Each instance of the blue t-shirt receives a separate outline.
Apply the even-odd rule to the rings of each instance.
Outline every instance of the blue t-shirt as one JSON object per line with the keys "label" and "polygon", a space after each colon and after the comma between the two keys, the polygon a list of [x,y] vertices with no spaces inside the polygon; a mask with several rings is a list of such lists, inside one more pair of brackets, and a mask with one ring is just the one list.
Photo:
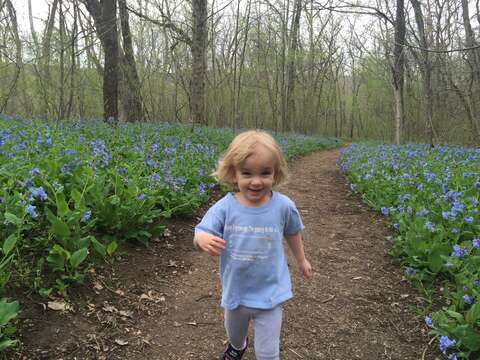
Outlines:
{"label": "blue t-shirt", "polygon": [[261,207],[250,207],[240,204],[232,193],[227,194],[209,209],[201,221],[195,228],[195,232],[206,232],[226,240],[225,248],[220,257],[220,272],[222,287],[222,307],[231,310],[236,308],[240,305],[261,309],[271,309],[292,297],[291,281],[283,245],[283,235],[294,235],[301,231],[304,227],[295,204],[286,196],[274,191],[270,200]]}

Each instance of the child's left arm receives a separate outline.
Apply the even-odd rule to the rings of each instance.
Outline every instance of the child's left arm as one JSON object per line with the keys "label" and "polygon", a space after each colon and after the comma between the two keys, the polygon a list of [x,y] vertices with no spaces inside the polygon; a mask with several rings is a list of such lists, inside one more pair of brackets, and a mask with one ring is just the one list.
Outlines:
{"label": "child's left arm", "polygon": [[286,235],[285,237],[290,248],[296,261],[300,271],[306,278],[310,278],[312,275],[312,268],[310,262],[306,258],[304,251],[304,248],[302,239],[301,232],[296,233],[298,234],[290,235]]}

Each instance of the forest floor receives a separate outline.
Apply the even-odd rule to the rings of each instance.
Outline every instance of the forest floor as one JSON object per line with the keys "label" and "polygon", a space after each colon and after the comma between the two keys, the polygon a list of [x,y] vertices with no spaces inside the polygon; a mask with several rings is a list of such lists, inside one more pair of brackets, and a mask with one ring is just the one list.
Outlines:
{"label": "forest floor", "polygon": [[[428,341],[425,325],[415,311],[422,299],[419,294],[404,278],[399,264],[388,255],[388,243],[384,240],[389,231],[382,217],[363,204],[358,196],[351,193],[346,178],[340,173],[337,163],[339,149],[317,152],[296,160],[290,165],[291,181],[278,190],[293,198],[300,211],[306,228],[304,235],[305,248],[314,270],[313,279],[306,280],[300,276],[294,263],[290,262],[295,297],[285,304],[280,357],[285,360],[314,359],[335,360],[434,359],[436,350]],[[72,289],[67,311],[54,311],[48,307],[45,300],[31,297],[23,300],[19,326],[21,347],[9,355],[9,359],[95,359],[124,360],[216,359],[222,350],[226,340],[221,309],[217,259],[195,251],[192,246],[193,229],[205,210],[192,219],[174,219],[168,223],[168,229],[163,237],[152,242],[148,248],[134,247],[123,253],[115,263],[91,274],[92,281]],[[252,345],[243,359],[255,359]]]}

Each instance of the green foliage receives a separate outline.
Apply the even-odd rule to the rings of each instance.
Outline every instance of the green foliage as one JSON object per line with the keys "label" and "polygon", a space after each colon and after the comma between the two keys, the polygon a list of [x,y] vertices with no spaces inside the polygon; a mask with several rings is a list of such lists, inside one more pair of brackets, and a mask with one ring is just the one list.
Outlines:
{"label": "green foliage", "polygon": [[[174,216],[190,216],[207,199],[216,184],[211,175],[220,156],[236,133],[229,129],[195,128],[178,124],[120,124],[115,128],[103,122],[52,122],[0,116],[0,240],[0,292],[13,276],[16,282],[32,288],[45,297],[55,293],[65,294],[70,284],[84,281],[86,275],[95,262],[110,259],[125,240],[148,244],[149,238],[163,234],[165,219]],[[278,139],[288,157],[295,157],[314,150],[339,145],[335,139],[324,139],[294,134],[280,134]],[[14,314],[14,305],[4,303],[6,313]],[[6,336],[4,346],[14,345]]]}
{"label": "green foliage", "polygon": [[461,351],[456,355],[460,358],[466,358],[480,350],[480,245],[480,152],[476,149],[443,146],[434,148],[423,145],[390,146],[357,145],[349,146],[342,156],[341,166],[352,182],[352,189],[359,192],[367,203],[387,216],[394,229],[392,254],[400,258],[406,269],[406,275],[423,289],[441,283],[442,292],[439,288],[435,293],[443,293],[443,298],[434,300],[437,305],[444,305],[432,314],[432,333],[441,336],[440,347],[443,352],[452,352],[453,345],[446,346],[452,338],[455,342],[455,347]]}

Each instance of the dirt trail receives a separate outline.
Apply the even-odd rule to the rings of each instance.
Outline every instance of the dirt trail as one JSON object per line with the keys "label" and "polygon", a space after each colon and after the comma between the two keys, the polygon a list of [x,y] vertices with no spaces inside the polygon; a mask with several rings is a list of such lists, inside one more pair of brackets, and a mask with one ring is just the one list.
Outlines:
{"label": "dirt trail", "polygon": [[[311,281],[300,278],[294,263],[290,261],[295,297],[285,305],[281,358],[285,360],[312,359],[338,360],[353,359],[397,359],[420,360],[427,342],[423,323],[415,316],[414,307],[420,299],[414,289],[402,279],[401,269],[387,253],[387,245],[384,239],[388,232],[380,216],[363,205],[357,196],[351,194],[344,178],[336,165],[339,149],[310,154],[290,164],[291,182],[279,189],[296,202],[306,226],[304,247],[316,273]],[[147,249],[134,249],[109,268],[94,274],[94,283],[75,289],[73,311],[62,313],[44,309],[37,298],[24,304],[21,329],[24,346],[10,358],[20,359],[127,359],[131,360],[170,359],[215,359],[223,347],[225,339],[222,314],[219,304],[220,289],[217,270],[217,259],[193,251],[191,244],[194,225],[198,219],[187,221],[175,219],[165,237],[155,242]],[[256,359],[251,347],[244,358],[248,360]],[[429,348],[424,359],[434,359]]]}

